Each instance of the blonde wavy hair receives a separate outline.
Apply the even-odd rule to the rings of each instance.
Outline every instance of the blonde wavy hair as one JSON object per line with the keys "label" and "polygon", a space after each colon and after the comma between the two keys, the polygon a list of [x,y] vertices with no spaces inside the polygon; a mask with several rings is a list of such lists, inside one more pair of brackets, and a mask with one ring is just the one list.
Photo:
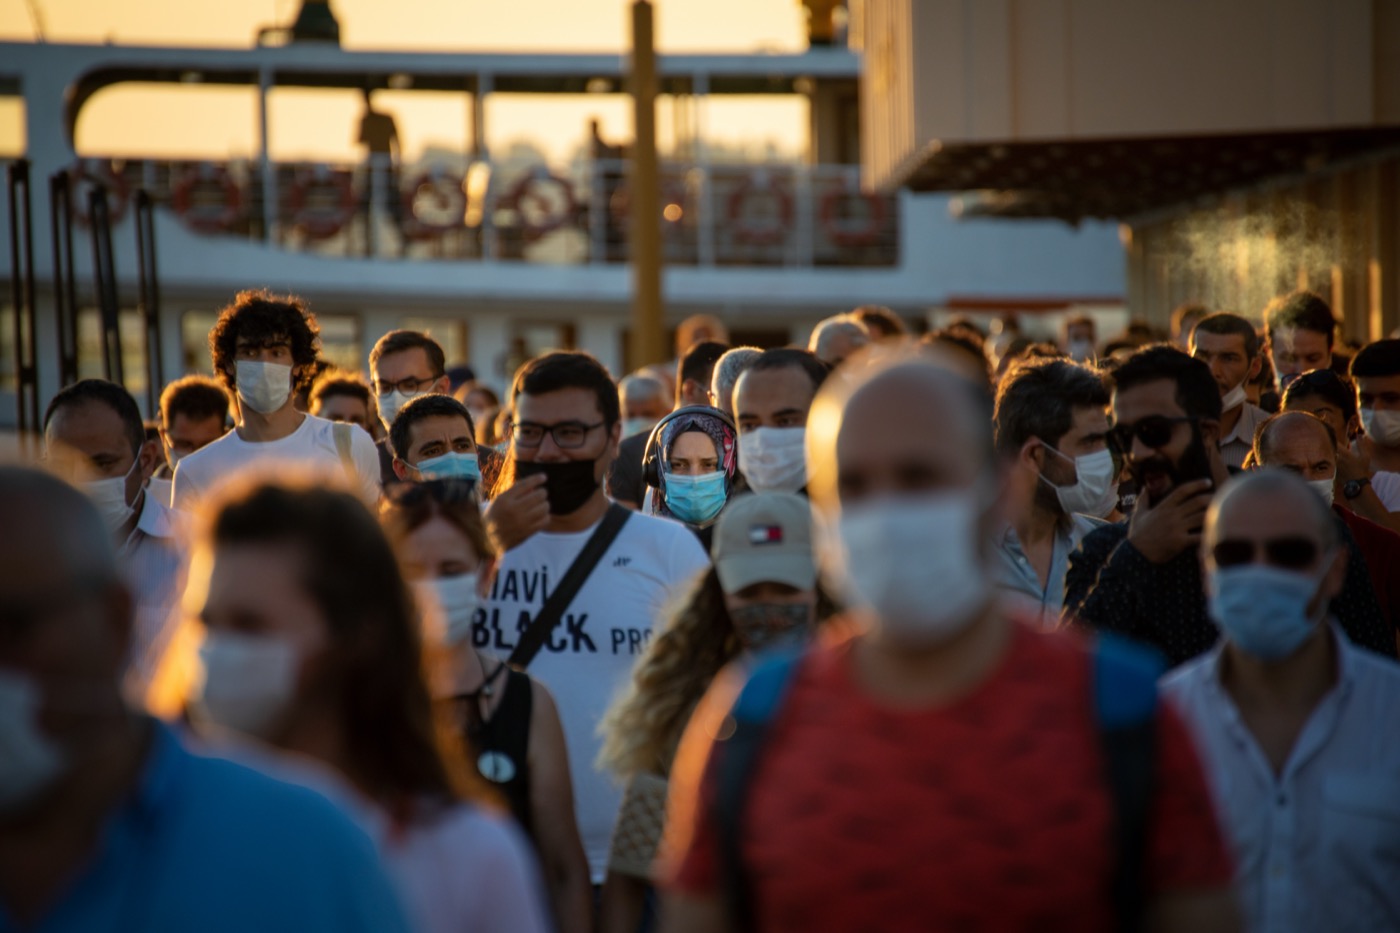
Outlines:
{"label": "blonde wavy hair", "polygon": [[607,712],[599,728],[604,740],[599,765],[626,779],[641,773],[667,775],[682,733],[694,709],[717,674],[741,650],[716,571],[711,567],[694,583],[688,599],[670,614],[635,667],[632,681]]}

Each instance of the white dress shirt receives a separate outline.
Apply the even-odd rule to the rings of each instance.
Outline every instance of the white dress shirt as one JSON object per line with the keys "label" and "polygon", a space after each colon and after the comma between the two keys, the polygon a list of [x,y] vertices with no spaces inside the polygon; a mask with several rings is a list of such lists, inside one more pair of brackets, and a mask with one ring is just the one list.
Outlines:
{"label": "white dress shirt", "polygon": [[1400,931],[1400,737],[1395,716],[1400,707],[1400,665],[1351,645],[1334,623],[1330,628],[1337,647],[1338,681],[1310,714],[1281,772],[1276,774],[1220,681],[1221,646],[1169,674],[1162,682],[1163,693],[1177,705],[1194,737],[1236,860],[1237,884],[1250,931]]}

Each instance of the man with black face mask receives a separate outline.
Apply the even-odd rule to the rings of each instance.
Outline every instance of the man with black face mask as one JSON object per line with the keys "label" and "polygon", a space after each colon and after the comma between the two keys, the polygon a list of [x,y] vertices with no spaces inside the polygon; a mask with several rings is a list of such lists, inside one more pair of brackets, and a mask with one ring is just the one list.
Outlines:
{"label": "man with black face mask", "polygon": [[[549,687],[557,700],[569,754],[579,825],[595,884],[605,875],[610,835],[621,800],[620,788],[593,767],[601,746],[597,725],[643,650],[663,607],[709,565],[703,547],[683,524],[630,512],[609,542],[606,536],[617,515],[601,484],[617,452],[621,429],[617,387],[605,368],[592,357],[580,352],[555,352],[530,361],[517,374],[512,393],[511,447],[502,479],[515,484],[499,492],[488,511],[488,523],[538,507],[546,512],[541,527],[504,552],[488,604],[473,626],[474,646],[521,663],[521,646],[530,644],[534,619],[558,613],[528,671]],[[574,563],[584,561],[593,542],[608,542],[566,605],[555,597]],[[515,535],[526,525],[517,516]]]}
{"label": "man with black face mask", "polygon": [[[1141,494],[1129,520],[1090,532],[1070,559],[1065,596],[1065,621],[1118,632],[1156,647],[1174,667],[1210,649],[1219,635],[1206,613],[1206,600],[1196,555],[1207,510],[1229,473],[1220,455],[1218,440],[1222,400],[1209,366],[1168,345],[1154,345],[1136,352],[1113,373],[1113,426],[1108,437],[1137,482]],[[1379,607],[1363,569],[1363,578],[1345,588],[1333,608],[1347,634],[1376,650],[1393,654],[1394,646],[1374,642],[1369,633],[1383,631]]]}

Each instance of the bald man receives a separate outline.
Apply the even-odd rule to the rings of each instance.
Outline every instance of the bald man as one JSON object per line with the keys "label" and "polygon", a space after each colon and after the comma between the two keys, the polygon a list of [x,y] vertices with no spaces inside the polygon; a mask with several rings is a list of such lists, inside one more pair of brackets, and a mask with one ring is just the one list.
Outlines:
{"label": "bald man", "polygon": [[1345,525],[1351,539],[1347,542],[1365,563],[1381,613],[1400,646],[1400,535],[1361,516],[1333,499],[1338,469],[1337,440],[1328,424],[1312,414],[1294,411],[1277,414],[1266,420],[1256,432],[1254,458],[1261,466],[1283,469],[1300,476],[1330,505],[1333,512]]}
{"label": "bald man", "polygon": [[[781,659],[759,667],[750,682],[777,690],[781,728],[762,734],[762,767],[748,773],[734,836],[742,841],[738,861],[753,907],[746,919],[725,911],[729,859],[714,829],[729,817],[713,793],[720,774],[731,788],[739,745],[713,739],[732,706],[740,674],[719,679],[690,724],[674,769],[664,931],[694,933],[746,928],[762,931],[914,930],[937,925],[967,930],[1042,929],[1111,930],[1144,918],[1154,930],[1235,930],[1229,868],[1205,784],[1181,721],[1163,706],[1143,717],[1156,737],[1144,781],[1153,774],[1147,850],[1114,851],[1110,826],[1114,797],[1106,781],[1089,690],[1092,655],[1083,641],[1068,633],[1036,631],[1033,617],[998,598],[990,554],[1003,481],[995,465],[989,401],[981,391],[939,365],[917,361],[870,372],[845,371],[831,379],[813,405],[807,442],[813,503],[837,532],[828,558],[832,581],[854,607],[857,634],[811,647],[795,662]],[[1146,917],[1115,915],[1112,866],[1136,853],[1149,896],[1129,899]],[[735,714],[748,726],[756,693],[745,687]],[[1154,694],[1150,664],[1125,675]]]}
{"label": "bald man", "polygon": [[133,619],[133,597],[121,578],[107,526],[85,496],[51,475],[14,467],[0,467],[0,513],[6,517],[6,534],[0,536],[0,929],[200,931],[403,930],[405,926],[370,841],[323,798],[233,764],[191,754],[174,731],[126,707],[120,686]]}
{"label": "bald man", "polygon": [[1400,667],[1353,646],[1328,611],[1346,579],[1347,559],[1333,514],[1300,476],[1282,470],[1266,470],[1231,481],[1212,504],[1207,516],[1200,555],[1209,593],[1210,614],[1225,636],[1215,649],[1167,677],[1162,688],[1189,724],[1205,764],[1236,859],[1242,906],[1251,929],[1342,930],[1367,931],[1400,927],[1400,848],[1393,844],[1400,819],[1395,780],[1400,773],[1400,743],[1394,741],[1394,711],[1400,708]]}

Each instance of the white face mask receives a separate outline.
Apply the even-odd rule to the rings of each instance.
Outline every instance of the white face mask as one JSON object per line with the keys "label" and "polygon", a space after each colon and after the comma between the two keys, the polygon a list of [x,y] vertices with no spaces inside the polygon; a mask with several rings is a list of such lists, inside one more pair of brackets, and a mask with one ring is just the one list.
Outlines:
{"label": "white face mask", "polygon": [[1318,492],[1330,507],[1334,502],[1334,478],[1327,479],[1308,481],[1308,485]]}
{"label": "white face mask", "polygon": [[739,469],[748,481],[750,487],[757,492],[779,491],[784,492],[797,492],[806,485],[805,428],[787,428],[761,427],[739,435]]}
{"label": "white face mask", "polygon": [[1222,412],[1227,412],[1244,405],[1247,400],[1247,395],[1243,383],[1228,391],[1222,398]]}
{"label": "white face mask", "polygon": [[296,645],[283,637],[216,631],[208,631],[199,652],[204,669],[204,680],[198,700],[199,711],[217,726],[265,739],[294,701],[301,658]]}
{"label": "white face mask", "polygon": [[444,626],[444,638],[447,645],[453,647],[470,642],[474,617],[481,601],[478,591],[478,575],[474,573],[416,581],[412,585],[421,610],[427,612],[431,606],[436,606],[441,613]]}
{"label": "white face mask", "polygon": [[962,489],[951,492],[884,498],[843,508],[836,530],[836,542],[827,546],[826,567],[836,586],[853,604],[873,610],[876,628],[891,641],[921,647],[942,642],[969,626],[993,595],[992,585],[978,550],[979,498],[974,490]]}
{"label": "white face mask", "polygon": [[82,483],[82,490],[96,508],[109,530],[115,533],[129,520],[134,511],[133,505],[127,502],[127,483],[132,471],[139,467],[139,455],[124,476]]}
{"label": "white face mask", "polygon": [[381,420],[386,429],[391,429],[394,420],[405,405],[411,400],[427,393],[425,391],[411,394],[395,389],[389,393],[378,395],[377,400]]}
{"label": "white face mask", "polygon": [[270,362],[241,360],[236,362],[236,391],[241,404],[261,414],[268,415],[280,410],[286,404],[291,392],[292,366]]}
{"label": "white face mask", "polygon": [[0,669],[0,813],[10,812],[24,805],[52,784],[65,771],[66,763],[62,749],[40,729],[39,718],[42,698],[38,687],[31,677],[13,670]]}
{"label": "white face mask", "polygon": [[[1117,503],[1117,473],[1111,452],[1105,449],[1093,453],[1073,458],[1077,475],[1076,483],[1068,486],[1056,486],[1040,473],[1040,478],[1054,489],[1059,503],[1066,514],[1082,514],[1101,519],[1110,513]],[[1068,456],[1048,445],[1044,445],[1046,450],[1065,460],[1071,460]]]}
{"label": "white face mask", "polygon": [[1384,447],[1400,447],[1400,411],[1392,410],[1378,410],[1363,408],[1360,411],[1360,417],[1366,436],[1376,443]]}

